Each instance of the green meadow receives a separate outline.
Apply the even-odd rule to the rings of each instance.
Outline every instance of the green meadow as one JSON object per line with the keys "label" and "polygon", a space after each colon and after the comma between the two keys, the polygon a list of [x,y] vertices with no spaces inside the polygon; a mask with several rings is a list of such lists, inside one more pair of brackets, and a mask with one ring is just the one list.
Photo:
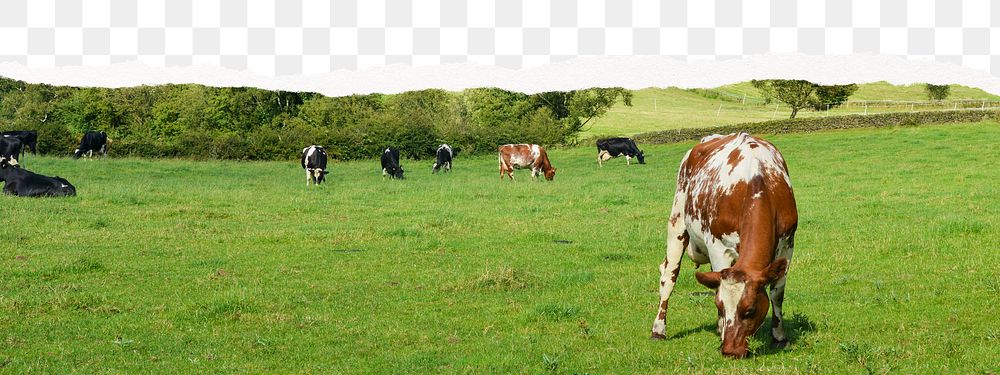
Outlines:
{"label": "green meadow", "polygon": [[0,196],[0,373],[84,373],[431,373],[997,373],[1000,369],[1000,198],[1000,123],[984,123],[768,136],[788,160],[801,218],[784,303],[791,345],[782,351],[767,348],[769,322],[752,338],[750,358],[730,361],[719,354],[712,294],[694,281],[692,263],[685,257],[667,317],[667,341],[650,341],[649,334],[657,303],[658,270],[679,160],[692,143],[644,147],[648,164],[627,166],[622,158],[598,167],[593,146],[549,151],[557,172],[554,182],[533,181],[526,170],[516,172],[517,182],[499,181],[496,156],[457,157],[452,174],[431,175],[431,160],[405,160],[406,181],[383,180],[377,160],[334,163],[326,185],[308,188],[298,162],[219,162],[114,158],[93,161],[27,156],[22,161],[32,171],[68,178],[80,194],[68,199],[34,199]]}
{"label": "green meadow", "polygon": [[[667,88],[649,88],[633,91],[632,107],[619,103],[612,107],[605,116],[594,119],[584,127],[586,136],[631,135],[644,132],[695,127],[706,127],[789,118],[791,109],[783,104],[776,110],[774,105],[742,105],[738,99],[745,95],[750,103],[761,100],[762,96],[750,82],[742,82],[706,90],[722,96],[713,98],[691,91],[673,87]],[[910,101],[927,101],[923,84],[893,85],[886,82],[858,84],[858,90],[848,99],[852,101],[877,100]],[[871,113],[922,111],[953,109],[954,102],[947,102],[937,105],[928,103],[912,106],[895,104],[887,106],[872,104],[868,109],[858,104],[832,108],[829,112],[806,110],[799,112],[798,118],[845,115]],[[960,85],[951,85],[948,100],[987,100],[990,107],[996,107],[999,97],[979,89]]]}

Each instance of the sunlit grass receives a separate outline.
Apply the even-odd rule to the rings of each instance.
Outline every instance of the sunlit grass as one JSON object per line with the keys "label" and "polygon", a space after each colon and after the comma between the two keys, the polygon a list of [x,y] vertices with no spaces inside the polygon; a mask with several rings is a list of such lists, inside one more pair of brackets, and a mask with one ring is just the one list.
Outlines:
{"label": "sunlit grass", "polygon": [[1000,265],[999,125],[991,123],[770,136],[788,160],[800,210],[800,223],[784,306],[792,344],[785,350],[767,349],[767,324],[753,340],[754,356],[738,362],[719,356],[712,297],[694,279],[690,261],[685,259],[668,315],[667,340],[652,342],[647,338],[657,302],[657,263],[662,261],[665,229],[679,158],[692,144],[645,146],[648,164],[628,167],[618,158],[598,168],[593,147],[551,150],[550,155],[558,171],[554,182],[532,181],[524,170],[517,172],[518,182],[499,181],[495,156],[459,157],[451,174],[430,175],[431,161],[404,160],[406,181],[383,180],[375,160],[333,164],[326,186],[308,189],[296,161],[255,163],[125,159],[87,161],[27,156],[24,165],[38,172],[66,177],[76,185],[80,196],[68,199],[0,198],[3,226],[0,235],[0,372],[288,372],[355,373],[450,372],[669,373],[688,372],[984,373],[1000,371],[996,298]]}

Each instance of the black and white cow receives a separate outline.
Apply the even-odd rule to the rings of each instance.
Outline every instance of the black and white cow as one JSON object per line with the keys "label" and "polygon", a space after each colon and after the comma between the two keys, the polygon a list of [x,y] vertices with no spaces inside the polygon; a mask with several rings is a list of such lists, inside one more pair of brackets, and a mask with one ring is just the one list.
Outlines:
{"label": "black and white cow", "polygon": [[37,140],[37,131],[5,131],[1,133],[0,132],[0,136],[12,136],[16,137],[21,140],[22,144],[29,149],[32,154],[36,154]]}
{"label": "black and white cow", "polygon": [[436,153],[436,161],[432,168],[432,173],[436,173],[443,168],[446,172],[450,172],[452,165],[452,160],[454,156],[454,152],[451,146],[447,144],[442,144],[437,148]]}
{"label": "black and white cow", "polygon": [[630,165],[630,161],[633,157],[637,158],[639,164],[645,164],[643,151],[638,148],[633,139],[621,137],[623,138],[610,138],[598,140],[596,143],[598,150],[598,157],[599,165],[603,166],[603,162],[615,157],[625,156],[628,165]]}
{"label": "black and white cow", "polygon": [[78,158],[86,154],[88,157],[92,157],[95,151],[105,157],[111,143],[105,132],[88,131],[82,137],[79,148],[74,151],[74,158]]}
{"label": "black and white cow", "polygon": [[306,173],[307,187],[311,183],[318,185],[325,181],[325,175],[328,173],[327,166],[328,155],[322,146],[312,145],[303,149],[301,159],[301,164]]}
{"label": "black and white cow", "polygon": [[75,187],[66,180],[58,176],[54,177],[43,176],[19,167],[16,162],[0,156],[0,181],[4,182],[3,192],[8,195],[32,197],[61,196],[75,196],[76,192]]}
{"label": "black and white cow", "polygon": [[13,136],[0,136],[0,157],[11,160],[16,164],[20,157],[23,147],[23,143],[19,137]]}
{"label": "black and white cow", "polygon": [[404,179],[403,173],[404,173],[399,161],[399,150],[392,147],[388,147],[383,151],[381,158],[381,164],[383,173],[383,177],[388,175],[392,179]]}

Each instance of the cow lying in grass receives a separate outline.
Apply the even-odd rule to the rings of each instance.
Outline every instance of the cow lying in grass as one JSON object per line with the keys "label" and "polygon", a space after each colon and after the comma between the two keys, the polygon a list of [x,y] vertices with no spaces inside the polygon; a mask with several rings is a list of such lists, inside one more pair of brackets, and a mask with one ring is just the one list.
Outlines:
{"label": "cow lying in grass", "polygon": [[57,176],[53,177],[44,176],[19,167],[15,160],[0,157],[0,181],[4,182],[3,193],[10,195],[32,197],[55,196],[75,196],[76,192],[75,187],[66,180]]}

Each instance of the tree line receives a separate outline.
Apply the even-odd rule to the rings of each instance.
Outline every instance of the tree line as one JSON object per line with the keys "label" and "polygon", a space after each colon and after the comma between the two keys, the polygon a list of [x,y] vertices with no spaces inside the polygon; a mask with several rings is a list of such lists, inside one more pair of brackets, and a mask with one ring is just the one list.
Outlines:
{"label": "tree line", "polygon": [[372,158],[389,145],[399,148],[403,155],[410,158],[430,157],[440,143],[448,143],[467,154],[492,153],[502,143],[535,143],[547,145],[561,145],[573,143],[591,120],[601,116],[618,102],[631,106],[632,92],[620,87],[526,94],[494,88],[478,88],[455,92],[432,89],[393,94],[376,94],[329,97],[314,93],[266,90],[247,87],[210,87],[193,84],[177,84],[120,88],[86,88],[32,84],[0,77],[0,130],[35,130],[39,132],[38,152],[55,155],[67,155],[75,148],[81,134],[88,130],[104,130],[113,141],[112,152],[119,155],[251,160],[294,159],[308,144],[324,145],[335,159]]}

